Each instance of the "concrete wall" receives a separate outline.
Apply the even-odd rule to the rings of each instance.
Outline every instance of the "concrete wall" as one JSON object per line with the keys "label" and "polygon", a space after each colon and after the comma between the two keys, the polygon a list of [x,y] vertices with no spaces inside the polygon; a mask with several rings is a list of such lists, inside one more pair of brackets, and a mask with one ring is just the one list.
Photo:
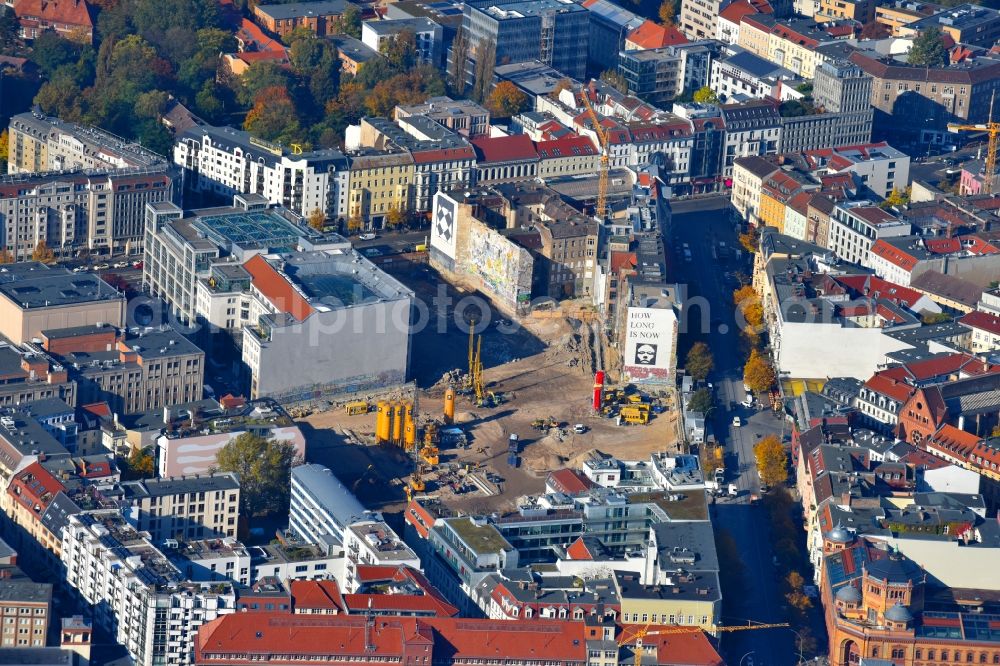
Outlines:
{"label": "concrete wall", "polygon": [[300,324],[273,329],[271,341],[262,342],[256,376],[257,384],[256,397],[280,397],[293,393],[315,390],[350,390],[349,385],[384,386],[403,383],[408,372],[411,297],[401,297],[396,300],[370,303],[314,314]]}
{"label": "concrete wall", "polygon": [[884,335],[880,328],[844,328],[836,324],[810,323],[786,323],[782,326],[778,360],[778,370],[781,375],[796,378],[852,377],[867,382],[887,353],[909,348],[908,344]]}
{"label": "concrete wall", "polygon": [[23,310],[12,301],[5,297],[0,297],[0,332],[16,344],[21,344],[39,336],[41,330],[48,330],[81,326],[95,325],[100,322],[121,328],[124,324],[125,306],[125,299],[93,302],[54,307]]}
{"label": "concrete wall", "polygon": [[530,299],[534,262],[528,251],[477,220],[469,218],[468,242],[465,246],[466,252],[459,255],[457,269],[472,276],[480,289],[503,309],[509,312],[517,311],[519,305],[526,305]]}
{"label": "concrete wall", "polygon": [[[158,456],[158,473],[160,477],[180,476],[206,473],[216,465],[216,457],[219,451],[245,431],[234,431],[227,433],[172,439],[164,435],[157,438]],[[298,456],[305,457],[305,439],[300,429],[296,426],[272,428],[270,434],[274,439],[291,444],[296,450]]]}

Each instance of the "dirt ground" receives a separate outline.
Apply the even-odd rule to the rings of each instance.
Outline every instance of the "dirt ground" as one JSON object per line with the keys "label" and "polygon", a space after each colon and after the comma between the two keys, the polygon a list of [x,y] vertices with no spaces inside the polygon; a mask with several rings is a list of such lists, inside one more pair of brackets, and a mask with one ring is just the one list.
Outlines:
{"label": "dirt ground", "polygon": [[[644,426],[617,426],[613,420],[594,416],[591,407],[594,368],[603,356],[595,347],[597,336],[588,324],[564,317],[526,318],[515,333],[490,325],[483,330],[482,353],[487,390],[504,396],[504,402],[495,408],[476,408],[464,394],[458,397],[455,422],[465,430],[470,441],[466,448],[442,448],[438,469],[425,472],[428,494],[435,494],[453,508],[476,513],[511,510],[520,496],[542,492],[547,472],[565,467],[578,467],[595,449],[623,459],[647,459],[652,452],[675,449],[678,425],[671,395],[658,398],[668,409]],[[300,421],[308,441],[307,460],[329,466],[366,506],[393,513],[405,499],[404,486],[416,463],[397,446],[374,445],[375,413],[349,417],[342,408],[311,415]],[[418,423],[442,420],[443,396],[449,382],[459,382],[467,364],[468,333],[459,331],[453,309],[449,309],[447,330],[431,326],[415,335],[411,362],[418,387]],[[422,296],[437,291],[436,274],[418,267],[414,272],[395,273]],[[509,435],[518,434],[522,449],[520,467],[512,468],[506,460]],[[478,478],[497,482],[484,484],[497,494],[489,495],[465,480],[466,472],[474,472]],[[531,427],[533,420],[551,418],[564,426],[544,433]],[[571,427],[579,422],[589,428],[585,434],[574,434]],[[464,486],[466,491],[455,494],[454,488]]]}

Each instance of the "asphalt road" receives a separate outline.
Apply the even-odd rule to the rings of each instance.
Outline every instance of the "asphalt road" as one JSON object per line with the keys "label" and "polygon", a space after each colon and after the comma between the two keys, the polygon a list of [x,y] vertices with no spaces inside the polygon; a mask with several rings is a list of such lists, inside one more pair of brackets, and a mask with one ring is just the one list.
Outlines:
{"label": "asphalt road", "polygon": [[[750,410],[739,405],[745,396],[742,379],[742,358],[731,295],[735,285],[725,274],[735,272],[750,275],[750,258],[744,252],[742,258],[719,259],[720,242],[730,249],[739,248],[734,218],[730,213],[728,197],[720,197],[673,200],[673,220],[666,239],[668,256],[674,279],[688,286],[688,299],[702,297],[710,313],[699,317],[701,321],[682,330],[680,355],[695,341],[706,341],[714,354],[715,369],[710,379],[714,386],[717,407],[711,419],[714,434],[725,447],[726,483],[736,483],[739,493],[736,499],[720,499],[711,507],[714,529],[728,531],[736,541],[747,572],[744,590],[728,592],[733,615],[722,617],[722,624],[744,624],[748,621],[768,623],[782,622],[784,618],[779,584],[783,573],[775,570],[767,518],[762,507],[749,504],[750,495],[759,492],[759,480],[754,463],[753,446],[760,437],[772,433],[782,435],[782,422],[769,411]],[[784,666],[797,663],[792,632],[782,629],[731,632],[724,635],[723,646],[727,662],[735,666]],[[732,418],[738,415],[745,423],[740,427],[732,427]],[[707,321],[711,330],[706,333],[699,324]],[[691,254],[690,261],[684,256],[685,242]]]}
{"label": "asphalt road", "polygon": [[[980,142],[973,142],[957,151],[929,157],[920,162],[911,161],[910,172],[910,180],[919,180],[927,182],[940,188],[950,181],[957,180],[962,164],[969,159],[975,159],[981,151],[981,157],[985,160],[985,146],[981,146]],[[945,162],[949,158],[960,162],[956,165],[950,165]],[[949,170],[954,172],[949,175]]]}

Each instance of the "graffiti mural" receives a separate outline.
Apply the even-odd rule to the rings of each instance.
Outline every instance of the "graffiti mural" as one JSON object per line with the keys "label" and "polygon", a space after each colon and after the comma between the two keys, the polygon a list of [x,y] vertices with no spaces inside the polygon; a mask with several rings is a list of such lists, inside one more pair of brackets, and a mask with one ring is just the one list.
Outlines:
{"label": "graffiti mural", "polygon": [[526,305],[530,299],[533,259],[528,251],[480,222],[473,221],[470,231],[468,250],[464,268],[467,273],[477,278],[481,284],[481,289],[502,304],[516,311],[520,304]]}

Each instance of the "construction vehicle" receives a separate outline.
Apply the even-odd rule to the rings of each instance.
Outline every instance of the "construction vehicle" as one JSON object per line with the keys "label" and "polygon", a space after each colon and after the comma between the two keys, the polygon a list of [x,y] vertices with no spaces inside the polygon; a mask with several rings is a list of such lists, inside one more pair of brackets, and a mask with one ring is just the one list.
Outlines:
{"label": "construction vehicle", "polygon": [[559,426],[559,422],[552,417],[548,417],[547,419],[543,418],[536,419],[532,421],[532,427],[537,430],[548,430]]}
{"label": "construction vehicle", "polygon": [[368,476],[375,469],[373,464],[369,464],[365,471],[362,474],[354,483],[352,486],[352,493],[356,494],[358,489],[360,485]]}
{"label": "construction vehicle", "polygon": [[948,131],[956,133],[963,131],[980,132],[986,132],[988,137],[988,147],[984,170],[983,193],[992,194],[996,172],[998,149],[998,141],[1000,141],[1000,122],[993,121],[993,112],[995,97],[995,90],[991,98],[988,120],[986,123],[972,124],[962,124],[948,123]]}
{"label": "construction vehicle", "polygon": [[594,125],[594,130],[600,145],[600,168],[597,201],[595,207],[595,218],[603,220],[607,212],[607,196],[610,160],[609,155],[609,141],[606,133],[590,101],[586,86],[582,91],[582,99],[589,115]]}
{"label": "construction vehicle", "polygon": [[427,465],[436,466],[441,462],[439,456],[440,450],[438,447],[438,432],[436,423],[431,422],[426,425],[424,429],[424,433],[423,444],[419,451],[419,455]]}
{"label": "construction vehicle", "polygon": [[368,403],[364,401],[357,401],[346,404],[346,412],[348,416],[367,414],[370,408]]}
{"label": "construction vehicle", "polygon": [[623,407],[620,411],[619,415],[622,421],[629,424],[639,424],[643,425],[648,424],[650,417],[650,413],[648,407],[644,409],[640,406],[636,405],[631,405]]}

